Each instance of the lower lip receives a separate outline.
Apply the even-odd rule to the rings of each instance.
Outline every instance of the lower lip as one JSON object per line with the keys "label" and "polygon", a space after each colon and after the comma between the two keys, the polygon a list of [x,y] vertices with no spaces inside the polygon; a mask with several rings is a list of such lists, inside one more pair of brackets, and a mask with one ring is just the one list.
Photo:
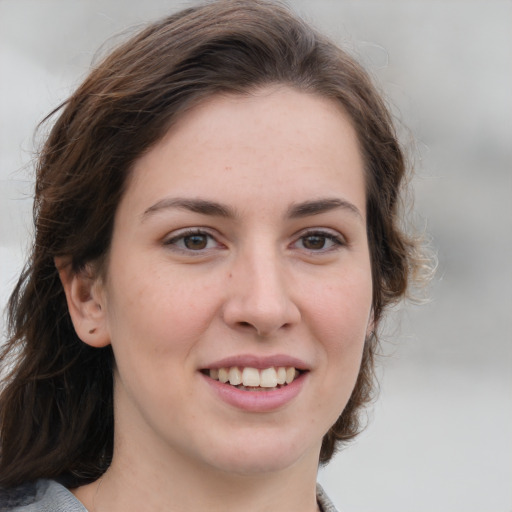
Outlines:
{"label": "lower lip", "polygon": [[266,391],[246,391],[213,379],[206,375],[201,374],[207,383],[222,400],[232,406],[245,411],[252,412],[270,412],[276,410],[285,406],[293,400],[300,392],[307,378],[307,371],[299,375],[293,382],[283,387]]}

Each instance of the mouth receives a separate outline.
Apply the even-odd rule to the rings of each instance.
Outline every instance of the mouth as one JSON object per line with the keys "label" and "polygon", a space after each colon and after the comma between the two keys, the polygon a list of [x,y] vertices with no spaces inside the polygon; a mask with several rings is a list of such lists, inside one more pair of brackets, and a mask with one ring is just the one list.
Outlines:
{"label": "mouth", "polygon": [[286,367],[282,366],[260,369],[252,367],[244,367],[234,366],[227,367],[204,369],[201,372],[212,379],[231,386],[241,390],[257,392],[260,391],[269,391],[282,388],[290,384],[305,371],[293,367]]}

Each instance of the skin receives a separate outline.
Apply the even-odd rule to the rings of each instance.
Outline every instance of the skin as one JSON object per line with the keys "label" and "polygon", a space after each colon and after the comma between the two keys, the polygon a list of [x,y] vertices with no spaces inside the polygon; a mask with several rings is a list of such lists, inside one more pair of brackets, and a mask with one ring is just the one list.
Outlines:
{"label": "skin", "polygon": [[[248,95],[216,95],[186,114],[159,143],[137,161],[117,212],[105,279],[60,270],[75,328],[84,342],[99,347],[111,343],[115,356],[115,447],[112,465],[101,480],[73,491],[89,510],[257,510],[316,511],[315,482],[322,437],[344,409],[357,378],[365,336],[371,329],[372,280],[366,228],[364,170],[356,136],[346,113],[331,100],[282,87],[265,88]],[[291,356],[300,359],[308,370],[298,394],[279,408],[264,412],[247,411],[227,403],[214,391],[201,371],[223,358],[242,355],[258,357]],[[214,201],[230,212],[227,216],[176,205],[176,199]],[[327,199],[313,211],[290,215],[296,205]]]}

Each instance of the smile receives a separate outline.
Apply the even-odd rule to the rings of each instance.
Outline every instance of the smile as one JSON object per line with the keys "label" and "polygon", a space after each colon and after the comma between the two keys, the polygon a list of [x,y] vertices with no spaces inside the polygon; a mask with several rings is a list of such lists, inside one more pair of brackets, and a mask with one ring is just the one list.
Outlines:
{"label": "smile", "polygon": [[294,367],[286,367],[282,366],[259,369],[252,367],[243,367],[233,366],[231,367],[224,367],[220,368],[203,370],[202,372],[207,375],[212,379],[235,387],[242,390],[251,391],[263,391],[273,389],[278,389],[292,383],[301,373]]}

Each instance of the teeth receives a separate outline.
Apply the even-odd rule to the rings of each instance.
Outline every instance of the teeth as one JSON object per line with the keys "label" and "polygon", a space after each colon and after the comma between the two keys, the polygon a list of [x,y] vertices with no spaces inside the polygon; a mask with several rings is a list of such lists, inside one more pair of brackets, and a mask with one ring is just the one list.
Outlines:
{"label": "teeth", "polygon": [[[223,383],[227,383],[229,380],[229,369],[225,368],[220,368],[218,371],[218,380]],[[212,378],[216,378],[215,377],[210,374],[211,379]]]}
{"label": "teeth", "polygon": [[238,367],[231,367],[229,370],[229,380],[230,384],[236,386],[241,384],[242,382],[242,373]]}
{"label": "teeth", "polygon": [[275,368],[268,368],[260,371],[260,386],[267,388],[272,388],[277,386],[277,374]]}
{"label": "teeth", "polygon": [[235,386],[242,386],[245,388],[275,388],[292,382],[300,373],[293,367],[271,367],[261,370],[250,367],[238,368],[240,367],[225,367],[227,368],[209,369],[209,375],[212,379]]}
{"label": "teeth", "polygon": [[[260,386],[260,374],[258,370],[254,368],[247,367],[243,369],[242,376],[242,381],[244,386],[256,387]],[[233,384],[231,380],[230,378],[230,384]]]}

